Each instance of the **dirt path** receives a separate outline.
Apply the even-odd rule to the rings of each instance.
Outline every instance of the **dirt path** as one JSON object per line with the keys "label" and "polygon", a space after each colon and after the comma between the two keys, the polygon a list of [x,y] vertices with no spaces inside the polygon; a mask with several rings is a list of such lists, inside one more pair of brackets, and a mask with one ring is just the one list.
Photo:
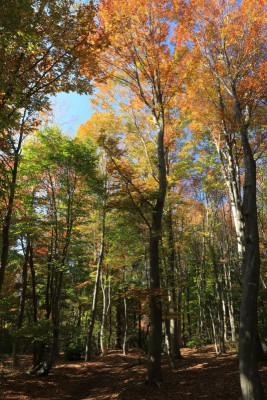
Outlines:
{"label": "dirt path", "polygon": [[[186,349],[182,351],[184,359],[178,361],[176,371],[171,370],[165,359],[163,363],[164,384],[161,389],[149,387],[143,384],[146,376],[146,359],[135,351],[126,356],[114,351],[105,357],[101,357],[89,363],[81,362],[61,363],[56,366],[48,377],[40,378],[27,375],[23,370],[15,371],[8,367],[8,363],[5,364],[5,368],[0,375],[0,398],[4,400],[28,400],[32,399],[45,400],[60,400],[64,399],[83,400],[109,400],[113,399],[124,400],[194,400],[198,399],[219,400],[238,400],[240,396],[238,373],[238,363],[236,355],[232,353],[217,358],[211,346],[198,351]],[[264,381],[267,389],[267,364],[262,367]]]}

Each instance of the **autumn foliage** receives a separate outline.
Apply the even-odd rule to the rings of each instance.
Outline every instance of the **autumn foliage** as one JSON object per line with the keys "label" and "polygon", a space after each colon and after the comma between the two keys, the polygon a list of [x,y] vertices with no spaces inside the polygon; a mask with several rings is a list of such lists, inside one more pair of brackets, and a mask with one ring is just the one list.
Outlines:
{"label": "autumn foliage", "polygon": [[[130,346],[138,346],[148,353],[147,382],[160,387],[163,381],[161,357],[165,353],[174,371],[181,357],[180,348],[213,343],[217,354],[223,354],[239,340],[240,380],[243,400],[262,400],[265,396],[259,373],[260,337],[266,338],[266,227],[267,223],[266,154],[267,9],[264,1],[144,0],[101,0],[96,8],[92,2],[79,5],[73,0],[56,1],[18,2],[11,22],[8,5],[1,5],[1,21],[5,29],[1,32],[0,123],[1,188],[0,195],[2,226],[0,284],[3,288],[1,300],[4,311],[1,315],[2,336],[12,333],[14,365],[24,344],[32,350],[34,367],[30,372],[42,375],[48,374],[61,350],[75,357],[84,355],[88,362],[100,351],[105,355],[112,346],[122,350],[125,356]],[[42,116],[49,110],[49,96],[60,91],[90,93],[93,111],[89,119],[80,126],[74,138],[69,138]]]}

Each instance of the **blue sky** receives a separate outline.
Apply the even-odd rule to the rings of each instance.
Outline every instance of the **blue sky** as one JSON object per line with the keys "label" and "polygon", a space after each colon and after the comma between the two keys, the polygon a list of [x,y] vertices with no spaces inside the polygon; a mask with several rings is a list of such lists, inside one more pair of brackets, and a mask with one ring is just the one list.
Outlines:
{"label": "blue sky", "polygon": [[52,107],[54,118],[54,123],[60,127],[63,132],[72,136],[76,134],[79,125],[83,123],[89,118],[93,111],[90,106],[90,97],[87,95],[80,95],[76,93],[60,93],[51,99],[52,103]]}

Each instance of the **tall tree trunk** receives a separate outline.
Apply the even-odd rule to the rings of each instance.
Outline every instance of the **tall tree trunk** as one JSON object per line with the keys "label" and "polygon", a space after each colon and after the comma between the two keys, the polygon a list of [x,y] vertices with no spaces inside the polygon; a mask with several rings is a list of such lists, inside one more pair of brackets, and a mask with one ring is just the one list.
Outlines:
{"label": "tall tree trunk", "polygon": [[162,308],[161,289],[160,285],[161,279],[160,264],[159,245],[161,238],[162,222],[163,212],[167,186],[165,157],[164,146],[164,119],[162,114],[161,121],[157,120],[156,124],[158,128],[158,140],[157,144],[158,164],[158,179],[159,185],[156,203],[152,212],[152,223],[150,229],[149,254],[150,256],[150,327],[148,354],[148,362],[147,379],[150,384],[155,383],[159,386],[162,381],[161,357],[162,335]]}
{"label": "tall tree trunk", "polygon": [[257,339],[258,335],[257,328],[257,305],[260,270],[260,263],[259,240],[257,216],[256,191],[256,165],[251,148],[249,143],[247,131],[242,128],[241,133],[245,171],[243,209],[245,232],[245,253],[243,271],[244,271],[243,286],[240,315],[239,344],[239,358],[240,380],[242,396],[242,400],[262,400],[266,398],[260,378],[257,355]]}

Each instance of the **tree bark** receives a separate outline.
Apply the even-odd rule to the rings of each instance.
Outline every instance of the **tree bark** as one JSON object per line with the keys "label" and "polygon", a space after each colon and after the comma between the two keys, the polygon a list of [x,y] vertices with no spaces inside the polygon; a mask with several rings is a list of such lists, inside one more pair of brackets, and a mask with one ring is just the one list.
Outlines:
{"label": "tree bark", "polygon": [[167,186],[166,169],[164,146],[164,120],[162,116],[160,121],[155,122],[158,127],[158,140],[157,144],[158,164],[158,181],[159,183],[156,203],[152,212],[152,223],[150,229],[149,254],[150,256],[150,329],[149,336],[147,381],[150,383],[160,385],[163,379],[162,377],[161,360],[162,334],[162,309],[161,288],[160,283],[161,279],[159,245],[161,236],[163,212]]}
{"label": "tree bark", "polygon": [[257,355],[257,303],[260,272],[260,263],[259,240],[257,214],[256,191],[256,165],[251,148],[249,143],[247,131],[243,128],[241,132],[245,171],[243,210],[245,229],[245,253],[243,269],[244,273],[243,282],[243,288],[240,315],[239,342],[239,360],[240,380],[242,396],[242,400],[262,400],[266,398],[260,378]]}

